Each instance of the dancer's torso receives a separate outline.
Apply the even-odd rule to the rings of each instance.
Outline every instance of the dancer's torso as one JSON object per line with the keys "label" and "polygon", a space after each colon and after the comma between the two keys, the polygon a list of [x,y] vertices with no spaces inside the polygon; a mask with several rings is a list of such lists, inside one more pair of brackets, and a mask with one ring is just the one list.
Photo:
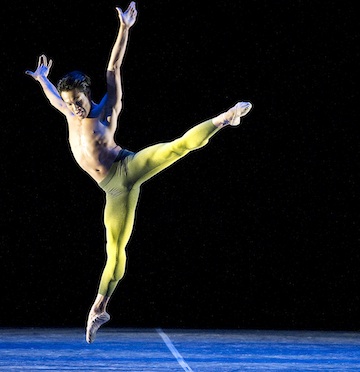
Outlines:
{"label": "dancer's torso", "polygon": [[75,117],[71,118],[68,118],[69,138],[69,142],[72,153],[79,166],[93,178],[97,183],[104,179],[115,159],[121,149],[115,142],[113,133],[109,128],[106,122],[102,122],[97,118],[87,118],[80,120]]}

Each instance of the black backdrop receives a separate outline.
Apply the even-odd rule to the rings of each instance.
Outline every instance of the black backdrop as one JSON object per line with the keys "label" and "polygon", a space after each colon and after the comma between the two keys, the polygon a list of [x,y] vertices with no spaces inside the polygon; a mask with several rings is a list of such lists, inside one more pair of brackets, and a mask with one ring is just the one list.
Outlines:
{"label": "black backdrop", "polygon": [[[343,1],[223,1],[215,3],[188,1],[138,0],[138,22],[132,29],[123,68],[124,106],[117,137],[122,146],[134,151],[154,143],[175,138],[196,123],[214,116],[241,100],[252,100],[254,108],[240,128],[221,131],[205,149],[192,154],[143,186],[135,229],[129,245],[127,274],[111,300],[109,311],[113,316],[111,325],[123,327],[166,327],[314,329],[359,329],[360,237],[359,124],[355,61],[359,56],[359,34],[356,30],[355,9]],[[83,326],[95,294],[104,260],[103,195],[96,185],[74,162],[68,148],[66,127],[63,117],[48,104],[37,84],[24,74],[25,69],[34,69],[39,54],[45,53],[55,61],[50,77],[54,82],[65,72],[78,68],[93,77],[93,97],[98,101],[105,89],[104,73],[118,24],[115,6],[128,7],[125,1],[34,1],[2,3],[1,19],[1,105],[2,111],[0,252],[2,280],[1,285],[0,326]]]}

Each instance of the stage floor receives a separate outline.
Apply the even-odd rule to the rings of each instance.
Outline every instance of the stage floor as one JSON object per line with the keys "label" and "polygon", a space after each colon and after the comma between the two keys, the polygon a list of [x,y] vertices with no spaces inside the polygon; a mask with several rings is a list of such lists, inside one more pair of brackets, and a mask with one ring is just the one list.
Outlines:
{"label": "stage floor", "polygon": [[158,371],[200,371],[212,372],[243,371],[360,371],[360,333],[352,332],[290,331],[222,330],[136,329],[110,328],[104,326],[98,333],[96,341],[90,345],[85,342],[83,329],[74,328],[0,328],[0,369],[8,371],[127,371]]}

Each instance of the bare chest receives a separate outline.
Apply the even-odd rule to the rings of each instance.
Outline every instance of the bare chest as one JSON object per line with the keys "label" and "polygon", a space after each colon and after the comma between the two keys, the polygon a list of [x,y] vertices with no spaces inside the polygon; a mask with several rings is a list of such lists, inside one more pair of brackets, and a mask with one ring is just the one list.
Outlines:
{"label": "bare chest", "polygon": [[118,147],[115,142],[113,135],[108,126],[97,119],[94,118],[79,120],[75,118],[74,120],[68,120],[68,126],[69,142],[70,148],[75,159],[82,169],[88,173],[96,180],[102,179],[115,159],[118,151]]}
{"label": "bare chest", "polygon": [[69,141],[72,147],[85,147],[92,146],[96,144],[100,145],[107,142],[108,138],[107,127],[98,120],[96,119],[85,119],[80,122],[69,123]]}

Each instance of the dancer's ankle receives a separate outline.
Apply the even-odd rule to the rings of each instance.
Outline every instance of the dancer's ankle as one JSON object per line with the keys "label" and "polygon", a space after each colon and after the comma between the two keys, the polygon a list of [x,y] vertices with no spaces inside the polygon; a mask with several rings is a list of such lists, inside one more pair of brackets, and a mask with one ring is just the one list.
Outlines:
{"label": "dancer's ankle", "polygon": [[225,112],[212,119],[212,122],[216,127],[221,128],[228,125],[229,123],[229,116],[232,116],[227,112]]}
{"label": "dancer's ankle", "polygon": [[109,297],[99,294],[98,294],[91,308],[90,313],[91,314],[100,314],[106,311],[107,304],[109,300]]}

